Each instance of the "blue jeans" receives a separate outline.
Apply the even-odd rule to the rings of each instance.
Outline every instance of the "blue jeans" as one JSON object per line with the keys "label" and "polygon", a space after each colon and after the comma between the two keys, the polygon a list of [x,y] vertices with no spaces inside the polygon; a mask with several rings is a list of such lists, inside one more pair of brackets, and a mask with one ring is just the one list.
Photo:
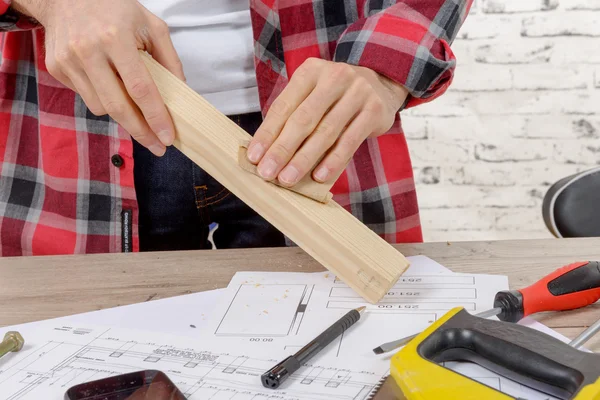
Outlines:
{"label": "blue jeans", "polygon": [[[139,208],[139,234],[141,251],[187,250],[210,249],[211,245],[208,239],[210,224],[218,223],[218,228],[213,234],[213,241],[217,248],[285,247],[285,236],[274,227],[174,147],[169,147],[163,157],[157,157],[134,140],[134,176]],[[229,117],[243,129],[253,135],[262,121],[260,112]]]}

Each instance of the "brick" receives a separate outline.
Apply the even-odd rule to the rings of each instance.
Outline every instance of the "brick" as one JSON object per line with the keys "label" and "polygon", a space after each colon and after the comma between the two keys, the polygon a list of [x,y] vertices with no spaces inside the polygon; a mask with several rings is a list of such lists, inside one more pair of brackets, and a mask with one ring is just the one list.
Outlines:
{"label": "brick", "polygon": [[583,138],[600,138],[600,118],[583,116],[581,117],[576,117],[560,115],[552,115],[548,116],[532,116],[527,118],[526,123],[527,138],[546,138],[575,140]]}
{"label": "brick", "polygon": [[544,161],[535,163],[519,164],[502,164],[478,163],[456,166],[448,166],[443,168],[443,184],[487,186],[513,186],[517,185],[524,186],[550,186],[558,180],[562,178],[583,171],[585,167],[576,165],[566,164],[557,164]]}
{"label": "brick", "polygon": [[431,185],[438,184],[441,179],[441,168],[436,166],[437,167],[430,166],[421,167],[413,168],[413,173],[415,178],[416,184],[422,184]]}
{"label": "brick", "polygon": [[589,92],[585,91],[583,92],[573,92],[565,93],[562,103],[561,111],[566,114],[577,115],[594,115],[599,114],[598,104],[600,104],[600,91],[591,91]]}
{"label": "brick", "polygon": [[575,142],[566,141],[566,142],[554,145],[554,150],[553,159],[558,162],[567,164],[594,165],[600,165],[600,143],[596,140],[580,140]]}
{"label": "brick", "polygon": [[561,104],[562,98],[558,93],[554,96],[550,96],[550,100],[546,99],[543,92],[528,92],[514,91],[492,92],[480,92],[474,93],[449,91],[434,101],[413,108],[404,112],[410,115],[425,117],[462,117],[486,115],[511,115],[518,114],[547,113],[557,108],[557,104]]}
{"label": "brick", "polygon": [[458,68],[462,68],[463,66],[471,64],[475,62],[473,52],[473,44],[471,41],[458,39],[452,44],[451,48],[457,61]]}
{"label": "brick", "polygon": [[520,116],[506,116],[483,115],[476,117],[438,118],[433,117],[428,118],[429,130],[429,135],[432,140],[453,141],[462,141],[485,140],[503,138],[507,138],[525,136],[525,119]]}
{"label": "brick", "polygon": [[565,3],[565,10],[600,10],[600,2],[597,0],[570,0]]}
{"label": "brick", "polygon": [[600,37],[600,14],[583,11],[574,11],[569,13],[569,17],[567,19],[563,13],[552,13],[544,15],[537,15],[524,19],[521,31],[521,35],[525,37],[542,37],[565,36],[577,36]]}
{"label": "brick", "polygon": [[539,207],[541,203],[538,193],[532,192],[536,189],[524,187],[473,187],[469,186],[465,187],[450,185],[422,185],[417,188],[420,208],[425,209],[452,208],[469,208],[476,204],[476,205],[483,207],[509,208],[514,207]]}
{"label": "brick", "polygon": [[513,79],[515,88],[525,90],[538,90],[545,89],[550,90],[573,89],[583,89],[587,88],[592,76],[591,72],[585,69],[574,67],[568,67],[560,65],[552,65],[548,64],[538,65],[520,65],[512,68]]}
{"label": "brick", "polygon": [[578,37],[575,39],[571,37],[556,37],[552,39],[554,43],[554,48],[550,62],[556,65],[565,65],[600,64],[600,40],[592,37]]}
{"label": "brick", "polygon": [[458,166],[454,166],[444,167],[444,183],[450,183],[456,185],[496,186],[514,186],[516,183],[516,178],[514,175],[515,169],[512,165],[509,170],[495,166],[486,165],[485,163],[477,163]]}
{"label": "brick", "polygon": [[557,9],[559,3],[558,0],[483,0],[482,7],[482,12],[487,13],[517,13],[537,11],[545,11]]}
{"label": "brick", "polygon": [[497,163],[510,163],[545,160],[552,157],[553,152],[553,148],[551,144],[543,142],[538,142],[532,143],[526,140],[515,140],[515,141],[500,143],[484,143],[476,144],[474,150],[474,156],[476,160]]}
{"label": "brick", "polygon": [[461,93],[449,91],[433,101],[409,109],[402,112],[402,115],[410,117],[418,117],[422,118],[427,117],[449,117],[449,118],[474,115],[472,110],[468,110],[464,102],[471,95],[468,93]]}
{"label": "brick", "polygon": [[495,227],[500,230],[508,230],[513,231],[517,229],[525,231],[540,231],[547,230],[543,221],[540,210],[536,208],[524,208],[520,209],[516,209],[508,211],[498,212],[495,218]]}
{"label": "brick", "polygon": [[422,164],[423,162],[428,163],[436,162],[436,164],[443,163],[467,162],[470,158],[469,146],[452,143],[445,143],[437,141],[412,141],[409,147],[411,158],[416,165]]}
{"label": "brick", "polygon": [[427,119],[423,118],[413,117],[405,117],[403,114],[401,121],[403,130],[407,139],[410,140],[422,140],[428,138],[428,124]]}
{"label": "brick", "polygon": [[584,138],[593,139],[600,137],[600,119],[597,117],[582,117],[572,121],[572,128],[578,139]]}
{"label": "brick", "polygon": [[452,91],[465,91],[469,92],[478,91],[492,91],[507,90],[511,88],[513,80],[512,73],[510,69],[503,66],[486,66],[484,69],[476,65],[471,66],[465,66],[456,69],[454,80],[452,86]]}
{"label": "brick", "polygon": [[514,18],[495,16],[480,15],[468,16],[456,37],[460,40],[471,40],[490,39],[495,38],[507,32],[518,32],[520,28],[520,21]]}
{"label": "brick", "polygon": [[512,39],[499,42],[495,42],[478,46],[473,52],[474,62],[488,64],[537,64],[549,62],[553,52],[554,44],[544,39],[531,39],[531,41],[524,41],[517,46],[515,44],[516,39]]}
{"label": "brick", "polygon": [[459,208],[451,209],[436,209],[428,210],[425,214],[421,216],[422,224],[437,230],[450,230],[454,231],[461,230],[489,230],[494,226],[497,210],[493,209],[477,208]]}
{"label": "brick", "polygon": [[525,232],[518,229],[510,231],[504,231],[495,229],[489,230],[450,231],[429,229],[427,226],[423,226],[423,234],[425,242],[448,242],[451,246],[453,242],[470,241],[487,241],[510,240],[546,239],[553,238],[549,233],[547,229],[543,230],[529,231]]}
{"label": "brick", "polygon": [[504,115],[510,116],[554,114],[560,112],[577,115],[593,115],[598,113],[598,104],[600,104],[600,91],[576,90],[565,91],[561,90],[550,91],[546,90],[530,91],[512,90],[497,92],[456,92],[450,90],[442,96],[434,101],[404,111],[407,115],[423,117],[476,117],[491,115],[499,116]]}

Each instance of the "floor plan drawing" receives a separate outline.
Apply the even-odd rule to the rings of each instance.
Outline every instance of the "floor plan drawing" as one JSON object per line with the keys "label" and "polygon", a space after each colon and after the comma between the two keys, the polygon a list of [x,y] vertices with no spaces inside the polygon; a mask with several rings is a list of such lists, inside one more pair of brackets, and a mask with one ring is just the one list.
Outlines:
{"label": "floor plan drawing", "polygon": [[[313,285],[297,284],[278,284],[272,285],[240,284],[230,302],[215,331],[216,336],[233,336],[272,337],[294,335],[298,333],[313,289]],[[267,309],[261,307],[256,301],[257,297],[273,304]]]}
{"label": "floor plan drawing", "polygon": [[222,295],[206,325],[206,332],[218,337],[244,342],[253,347],[275,346],[285,350],[299,349],[350,310],[363,306],[368,307],[360,321],[331,343],[319,356],[327,358],[348,357],[373,357],[372,349],[383,343],[414,334],[426,328],[454,307],[462,307],[473,314],[493,307],[494,294],[509,287],[506,277],[485,275],[440,273],[428,274],[425,268],[417,268],[418,273],[404,274],[378,304],[368,304],[353,290],[330,273],[278,273],[244,272],[236,274]]}
{"label": "floor plan drawing", "polygon": [[189,338],[166,338],[162,335],[116,329],[79,329],[65,326],[49,327],[26,333],[29,346],[0,364],[0,400],[63,400],[64,393],[74,385],[114,375],[146,369],[155,369],[165,372],[189,400],[244,400],[249,399],[306,400],[365,400],[380,378],[386,374],[386,368],[360,365],[346,362],[338,365],[323,363],[306,364],[278,390],[262,388],[259,376],[280,361],[284,354],[259,356],[240,352],[237,346],[231,351],[217,350],[220,346],[217,341],[204,341],[191,344]]}

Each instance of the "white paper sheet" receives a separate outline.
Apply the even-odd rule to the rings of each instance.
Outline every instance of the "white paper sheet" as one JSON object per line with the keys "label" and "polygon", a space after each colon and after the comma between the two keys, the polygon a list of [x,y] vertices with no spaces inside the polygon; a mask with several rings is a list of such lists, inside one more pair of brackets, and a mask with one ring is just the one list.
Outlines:
{"label": "white paper sheet", "polygon": [[373,358],[372,349],[383,343],[420,332],[454,307],[463,307],[471,313],[476,313],[492,308],[495,292],[509,288],[506,276],[454,274],[428,257],[410,257],[411,267],[381,301],[375,305],[368,304],[345,284],[329,273],[280,273],[242,272],[235,275],[205,326],[207,333],[253,347],[277,347],[291,351],[300,348],[326,328],[329,324],[356,307],[366,306],[367,310],[359,323],[329,345],[323,354],[327,357],[359,356]]}
{"label": "white paper sheet", "polygon": [[[26,345],[19,353],[11,353],[0,360],[0,400],[63,400],[65,392],[74,385],[119,374],[147,369],[157,369],[166,373],[190,400],[244,400],[248,399],[307,400],[365,400],[380,379],[388,374],[389,361],[378,358],[340,357],[327,360],[319,354],[295,374],[277,391],[263,388],[259,381],[260,375],[287,356],[288,352],[269,347],[260,350],[216,338],[196,339],[143,331],[104,327],[82,324],[62,324],[55,321],[46,321],[21,327],[21,332],[26,339]],[[447,363],[447,367],[513,396],[533,400],[554,399],[494,374],[474,364],[462,363]],[[533,323],[528,325],[534,327],[541,325]]]}
{"label": "white paper sheet", "polygon": [[156,369],[165,372],[189,400],[247,400],[251,399],[294,400],[304,399],[309,400],[364,400],[382,377],[387,374],[387,366],[375,363],[361,364],[355,360],[337,360],[333,363],[318,361],[305,365],[285,382],[279,390],[265,389],[260,382],[260,375],[283,359],[285,353],[274,350],[258,353],[236,346],[220,344],[217,339],[196,339],[118,328],[108,328],[77,324],[67,325],[48,321],[26,327],[21,331],[28,343],[19,353],[12,353],[0,360],[0,400],[63,400],[65,392],[74,385],[120,374],[148,369]]}
{"label": "white paper sheet", "polygon": [[[58,323],[108,326],[151,331],[183,336],[199,337],[201,331],[205,326],[214,308],[214,304],[218,301],[225,288],[203,292],[123,306],[58,318],[51,320]],[[12,327],[10,328],[18,330],[26,326],[39,323],[34,322]]]}

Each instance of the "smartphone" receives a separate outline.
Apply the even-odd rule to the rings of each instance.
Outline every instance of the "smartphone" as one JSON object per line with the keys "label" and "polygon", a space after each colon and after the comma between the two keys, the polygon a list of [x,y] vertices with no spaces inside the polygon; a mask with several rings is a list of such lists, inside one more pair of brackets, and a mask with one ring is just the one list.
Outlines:
{"label": "smartphone", "polygon": [[69,389],[65,394],[65,400],[188,400],[186,398],[164,372],[153,370],[144,370],[106,378],[77,385]]}

